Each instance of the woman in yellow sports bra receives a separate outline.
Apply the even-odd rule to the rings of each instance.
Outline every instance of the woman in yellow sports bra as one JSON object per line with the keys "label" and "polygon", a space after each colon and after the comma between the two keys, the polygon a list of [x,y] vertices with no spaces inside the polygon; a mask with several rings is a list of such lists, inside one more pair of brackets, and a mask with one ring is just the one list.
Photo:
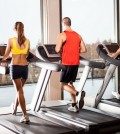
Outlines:
{"label": "woman in yellow sports bra", "polygon": [[[12,114],[15,115],[16,115],[17,110],[17,106],[20,104],[22,111],[23,115],[21,119],[20,120],[21,123],[28,123],[30,121],[27,113],[26,110],[25,100],[23,91],[23,87],[27,79],[28,75],[28,68],[27,57],[29,52],[30,46],[30,41],[25,37],[24,32],[24,26],[22,22],[16,22],[15,24],[15,28],[17,35],[17,37],[10,38],[8,41],[8,45],[7,45],[5,53],[3,57],[3,61],[7,59],[8,58],[10,53],[12,54],[12,58],[10,68],[10,75],[13,83],[17,91],[16,99],[15,100],[15,104],[12,105]],[[0,64],[4,64],[4,61],[3,63]]]}

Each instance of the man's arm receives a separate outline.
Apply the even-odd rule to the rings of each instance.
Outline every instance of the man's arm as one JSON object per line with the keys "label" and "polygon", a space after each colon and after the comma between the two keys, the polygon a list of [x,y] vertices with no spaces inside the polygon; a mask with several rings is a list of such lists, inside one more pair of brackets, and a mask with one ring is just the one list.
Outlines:
{"label": "man's arm", "polygon": [[81,53],[86,53],[87,52],[87,48],[81,36],[80,50]]}
{"label": "man's arm", "polygon": [[60,33],[58,36],[57,41],[56,48],[55,46],[55,51],[58,53],[61,51],[63,43],[64,43],[65,39],[65,34],[64,33]]}

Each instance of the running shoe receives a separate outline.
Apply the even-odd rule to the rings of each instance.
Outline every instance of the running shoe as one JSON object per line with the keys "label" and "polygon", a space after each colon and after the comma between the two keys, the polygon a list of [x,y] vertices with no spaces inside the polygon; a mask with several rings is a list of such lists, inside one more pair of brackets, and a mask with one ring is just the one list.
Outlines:
{"label": "running shoe", "polygon": [[24,115],[26,116],[22,116],[21,120],[20,118],[20,123],[23,123],[28,124],[30,121],[28,115]]}
{"label": "running shoe", "polygon": [[68,111],[75,112],[79,112],[78,106],[76,104],[73,108],[72,104],[68,109]]}
{"label": "running shoe", "polygon": [[118,92],[112,91],[112,95],[116,97],[118,99],[120,99],[120,94]]}

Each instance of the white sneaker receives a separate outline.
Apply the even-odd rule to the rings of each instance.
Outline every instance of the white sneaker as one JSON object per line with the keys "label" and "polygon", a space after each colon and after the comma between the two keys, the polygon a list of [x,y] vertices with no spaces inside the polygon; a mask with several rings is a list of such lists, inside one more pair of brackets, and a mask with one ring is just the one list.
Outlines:
{"label": "white sneaker", "polygon": [[74,112],[79,112],[79,110],[76,104],[74,107],[72,106],[69,107],[68,110]]}
{"label": "white sneaker", "polygon": [[120,94],[118,92],[112,91],[112,95],[116,97],[118,99],[120,99]]}
{"label": "white sneaker", "polygon": [[21,120],[20,118],[20,123],[23,123],[28,124],[30,121],[28,115],[24,115],[26,116],[22,116]]}

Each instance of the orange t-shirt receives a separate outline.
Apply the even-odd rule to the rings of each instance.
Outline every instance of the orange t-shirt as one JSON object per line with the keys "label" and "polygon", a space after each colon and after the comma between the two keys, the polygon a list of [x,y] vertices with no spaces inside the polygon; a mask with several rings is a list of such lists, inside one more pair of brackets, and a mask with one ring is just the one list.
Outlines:
{"label": "orange t-shirt", "polygon": [[64,31],[66,35],[66,40],[63,46],[62,51],[62,64],[67,65],[79,65],[80,48],[80,44],[81,40],[80,37],[76,32],[72,31]]}

